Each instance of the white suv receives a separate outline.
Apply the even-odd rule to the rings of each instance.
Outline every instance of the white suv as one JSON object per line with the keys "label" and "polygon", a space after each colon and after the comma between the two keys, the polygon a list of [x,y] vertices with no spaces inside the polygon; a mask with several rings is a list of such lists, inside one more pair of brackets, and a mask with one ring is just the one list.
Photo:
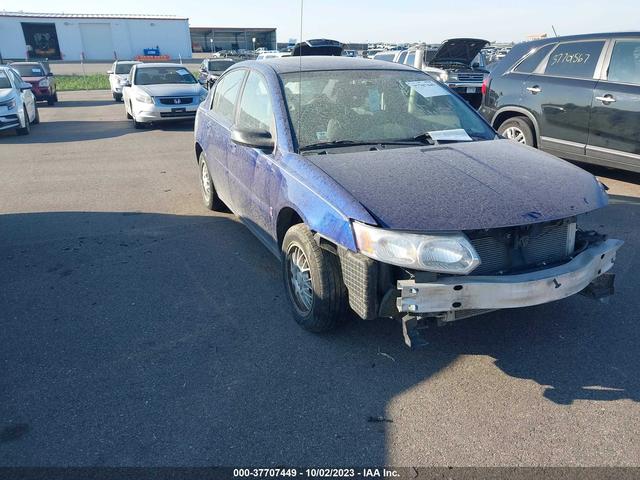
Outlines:
{"label": "white suv", "polygon": [[11,68],[0,66],[0,130],[15,129],[18,135],[26,135],[30,133],[30,125],[39,123],[39,114],[34,96],[31,90],[31,84],[24,82],[18,73]]}
{"label": "white suv", "polygon": [[129,77],[131,69],[134,65],[141,63],[136,61],[115,61],[112,66],[112,68],[108,71],[110,87],[114,100],[118,102],[122,100],[122,90],[125,84],[129,81]]}

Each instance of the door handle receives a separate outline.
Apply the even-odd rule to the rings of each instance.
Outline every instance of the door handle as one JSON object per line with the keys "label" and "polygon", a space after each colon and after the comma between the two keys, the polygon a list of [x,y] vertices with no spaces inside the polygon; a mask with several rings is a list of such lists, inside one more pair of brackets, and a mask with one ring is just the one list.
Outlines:
{"label": "door handle", "polygon": [[607,104],[613,103],[617,101],[616,100],[612,95],[608,94],[607,95],[594,97],[596,98],[595,99],[601,102],[606,105]]}
{"label": "door handle", "polygon": [[541,92],[542,91],[540,87],[536,85],[537,86],[527,87],[526,90],[535,95],[536,94]]}

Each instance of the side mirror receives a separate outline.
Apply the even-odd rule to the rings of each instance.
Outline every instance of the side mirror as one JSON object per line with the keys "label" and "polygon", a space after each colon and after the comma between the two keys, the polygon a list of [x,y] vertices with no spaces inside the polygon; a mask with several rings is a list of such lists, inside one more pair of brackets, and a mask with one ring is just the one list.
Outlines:
{"label": "side mirror", "polygon": [[20,86],[20,91],[32,90],[32,86],[30,83],[26,82],[22,82],[22,83]]}
{"label": "side mirror", "polygon": [[55,75],[51,72],[48,72],[46,76],[48,77],[52,77]]}
{"label": "side mirror", "polygon": [[472,64],[472,68],[479,68],[480,66],[481,65],[477,62],[476,62]]}
{"label": "side mirror", "polygon": [[130,80],[126,80],[123,85],[123,87],[131,87],[131,82]]}
{"label": "side mirror", "polygon": [[231,130],[231,140],[236,144],[252,148],[255,148],[263,150],[273,150],[275,143],[271,133],[265,130],[251,129],[242,129],[234,126]]}
{"label": "side mirror", "polygon": [[113,70],[109,70],[105,73],[109,74],[113,74],[114,73]]}

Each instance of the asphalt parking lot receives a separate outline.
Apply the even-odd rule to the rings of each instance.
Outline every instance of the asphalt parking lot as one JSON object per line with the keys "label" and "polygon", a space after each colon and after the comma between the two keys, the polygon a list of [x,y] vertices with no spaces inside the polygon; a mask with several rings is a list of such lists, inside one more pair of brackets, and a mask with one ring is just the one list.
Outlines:
{"label": "asphalt parking lot", "polygon": [[0,366],[0,466],[319,465],[469,466],[474,465],[639,465],[640,453],[640,254],[640,175],[592,168],[611,189],[611,206],[588,216],[587,225],[626,241],[618,256],[616,294],[607,305],[580,296],[529,309],[498,312],[430,331],[430,347],[413,353],[404,346],[399,325],[389,321],[352,322],[333,334],[318,336],[299,329],[290,316],[276,260],[232,215],[210,213],[201,206],[191,124],[177,124],[136,131],[125,118],[124,107],[113,102],[108,92],[63,92],[56,107],[41,106],[41,122],[27,138],[0,133]]}

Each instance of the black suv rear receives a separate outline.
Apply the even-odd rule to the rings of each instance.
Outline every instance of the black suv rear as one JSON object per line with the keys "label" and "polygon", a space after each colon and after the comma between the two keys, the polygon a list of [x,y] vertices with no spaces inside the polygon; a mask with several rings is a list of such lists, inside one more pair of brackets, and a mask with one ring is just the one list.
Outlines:
{"label": "black suv rear", "polygon": [[516,45],[506,57],[494,67],[483,85],[483,101],[479,112],[504,136],[564,158],[640,172],[640,33],[623,33],[595,34],[545,39]]}

